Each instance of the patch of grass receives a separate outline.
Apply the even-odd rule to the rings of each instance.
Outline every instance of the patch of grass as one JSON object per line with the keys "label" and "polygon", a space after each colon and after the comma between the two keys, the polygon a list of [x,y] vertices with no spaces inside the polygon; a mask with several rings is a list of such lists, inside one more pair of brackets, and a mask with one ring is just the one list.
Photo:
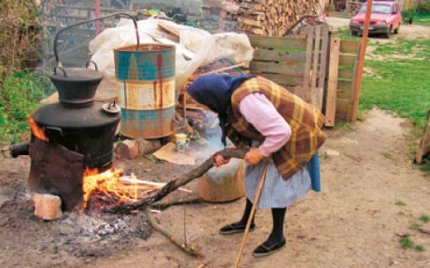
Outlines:
{"label": "patch of grass", "polygon": [[405,21],[412,17],[413,19],[413,24],[426,25],[430,25],[430,14],[421,14],[414,12],[406,11],[404,11],[402,12],[404,21]]}
{"label": "patch of grass", "polygon": [[27,121],[28,116],[39,106],[39,100],[44,97],[43,88],[35,73],[27,71],[23,71],[19,72],[16,72],[6,77],[0,85],[0,144],[10,143],[13,139],[14,133],[16,133],[17,141],[21,140],[24,136],[29,134],[29,127]]}
{"label": "patch of grass", "polygon": [[320,155],[321,159],[325,160],[330,159],[330,157],[327,152],[323,151],[325,152],[320,153]]}
{"label": "patch of grass", "polygon": [[353,40],[360,39],[360,37],[355,36],[351,35],[351,33],[348,27],[340,27],[342,28],[337,28],[333,33],[334,36],[337,36],[344,40]]}
{"label": "patch of grass", "polygon": [[405,205],[407,204],[402,201],[396,201],[395,205],[398,206],[407,206]]}
{"label": "patch of grass", "polygon": [[424,161],[423,163],[419,165],[414,165],[420,170],[428,175],[430,175],[430,161]]}
{"label": "patch of grass", "polygon": [[410,236],[402,236],[400,239],[400,246],[404,249],[409,249],[413,247],[414,246],[414,242],[408,237]]}
{"label": "patch of grass", "polygon": [[[366,110],[376,106],[382,109],[389,110],[393,112],[400,117],[409,118],[415,126],[422,129],[425,124],[427,111],[430,107],[430,69],[430,64],[426,63],[430,60],[430,39],[420,39],[416,40],[399,40],[394,44],[389,43],[385,44],[377,44],[374,53],[384,55],[393,55],[405,57],[400,59],[388,58],[385,60],[366,60],[366,67],[372,69],[376,75],[365,75],[363,78],[360,101],[360,110]],[[413,53],[413,58],[405,58],[412,55]]]}
{"label": "patch of grass", "polygon": [[416,245],[415,248],[416,251],[421,252],[425,251],[425,247],[422,245]]}
{"label": "patch of grass", "polygon": [[409,227],[410,230],[419,230],[417,229],[421,228],[422,225],[416,223],[412,223]]}
{"label": "patch of grass", "polygon": [[357,113],[356,119],[358,119],[356,120],[362,122],[366,120],[366,115],[363,111],[359,110]]}
{"label": "patch of grass", "polygon": [[426,214],[422,214],[419,219],[423,222],[426,223],[430,222],[430,216]]}
{"label": "patch of grass", "polygon": [[345,122],[341,120],[336,120],[335,127],[338,128],[339,128],[347,132],[354,132],[355,130],[353,126],[349,123]]}
{"label": "patch of grass", "polygon": [[388,152],[383,152],[382,154],[385,158],[389,159],[393,159],[392,154]]}

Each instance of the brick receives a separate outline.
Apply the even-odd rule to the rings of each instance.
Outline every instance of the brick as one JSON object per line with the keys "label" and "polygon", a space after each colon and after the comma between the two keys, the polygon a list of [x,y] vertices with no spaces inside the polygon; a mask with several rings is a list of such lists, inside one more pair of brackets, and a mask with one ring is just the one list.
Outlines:
{"label": "brick", "polygon": [[35,210],[34,215],[42,219],[47,220],[49,221],[58,219],[62,217],[61,205],[61,201],[60,197],[50,194],[46,194],[36,193],[33,195],[33,199],[35,206]]}

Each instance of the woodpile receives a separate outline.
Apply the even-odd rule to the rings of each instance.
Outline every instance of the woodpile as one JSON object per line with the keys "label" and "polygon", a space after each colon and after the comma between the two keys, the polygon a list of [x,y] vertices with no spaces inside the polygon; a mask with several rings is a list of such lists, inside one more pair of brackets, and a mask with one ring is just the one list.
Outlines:
{"label": "woodpile", "polygon": [[252,34],[266,36],[273,36],[280,37],[284,35],[290,27],[304,15],[316,15],[321,14],[322,10],[320,3],[320,0],[278,0],[224,0],[221,5],[222,9],[220,16],[225,23],[230,21],[237,22],[236,29],[242,31]]}

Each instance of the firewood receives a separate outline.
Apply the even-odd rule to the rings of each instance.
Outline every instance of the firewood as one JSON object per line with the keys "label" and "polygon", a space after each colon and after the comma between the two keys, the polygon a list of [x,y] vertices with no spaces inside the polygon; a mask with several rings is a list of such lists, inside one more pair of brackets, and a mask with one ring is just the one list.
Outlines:
{"label": "firewood", "polygon": [[252,28],[248,30],[250,33],[258,35],[264,35],[265,31],[263,28]]}
{"label": "firewood", "polygon": [[125,140],[119,143],[115,148],[115,155],[123,159],[129,159],[129,160],[137,158],[149,153],[153,152],[160,148],[161,148],[161,144],[159,140],[151,140],[138,139],[134,140]]}
{"label": "firewood", "polygon": [[238,17],[238,22],[242,22],[241,23],[253,26],[260,27],[262,26],[262,23],[261,22],[249,17]]}
{"label": "firewood", "polygon": [[163,210],[171,206],[181,205],[188,204],[198,204],[202,202],[202,200],[198,197],[193,197],[186,199],[182,199],[182,198],[178,200],[176,198],[175,200],[161,201],[155,203],[151,205],[151,208],[155,208],[161,210]]}
{"label": "firewood", "polygon": [[[120,182],[132,184],[142,185],[146,185],[152,187],[153,187],[156,189],[161,189],[164,185],[165,187],[166,183],[160,182],[154,182],[145,180],[137,179],[133,177],[125,176],[121,176],[119,179]],[[178,190],[185,192],[192,193],[192,191],[188,189],[179,187]]]}
{"label": "firewood", "polygon": [[229,1],[225,0],[227,1],[222,1],[221,6],[221,8],[231,14],[238,14],[240,7],[241,6],[237,3],[232,1]]}
{"label": "firewood", "polygon": [[317,15],[322,11],[320,5],[319,0],[297,0],[293,1],[281,0],[248,0],[244,1],[236,1],[240,2],[237,20],[237,29],[253,34],[269,36],[283,36],[291,26],[303,16],[306,15]]}
{"label": "firewood", "polygon": [[220,155],[227,159],[230,158],[238,158],[242,159],[248,150],[247,148],[234,149],[230,148],[226,148],[214,154],[208,159],[201,164],[190,171],[184,175],[176,179],[170,181],[163,187],[157,191],[151,197],[143,199],[137,202],[130,204],[119,205],[111,208],[104,209],[105,212],[112,213],[122,213],[129,212],[133,210],[137,210],[144,209],[148,206],[160,200],[172,192],[176,190],[180,187],[188,183],[197,178],[199,178],[205,174],[210,168],[212,168],[215,162],[215,156],[219,154]]}

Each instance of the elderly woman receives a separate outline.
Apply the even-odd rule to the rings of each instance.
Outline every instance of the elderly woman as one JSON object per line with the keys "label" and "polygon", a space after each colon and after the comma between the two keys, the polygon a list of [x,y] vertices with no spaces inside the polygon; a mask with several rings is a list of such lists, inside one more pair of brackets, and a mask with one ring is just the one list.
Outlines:
{"label": "elderly woman", "polygon": [[[266,174],[266,179],[258,206],[259,209],[271,208],[274,227],[267,240],[257,247],[252,254],[257,257],[269,255],[283,247],[286,242],[283,232],[283,228],[286,209],[311,189],[319,186],[319,181],[312,182],[311,176],[319,180],[319,166],[311,170],[310,163],[315,164],[317,150],[322,145],[326,138],[321,129],[324,121],[323,115],[314,107],[275,83],[262,77],[251,75],[233,76],[221,74],[199,76],[188,88],[188,92],[191,97],[218,114],[223,135],[222,140],[226,146],[226,136],[237,146],[247,146],[251,148],[244,157],[246,164],[245,176],[246,204],[242,218],[237,222],[226,225],[220,229],[220,234],[228,234],[244,232],[251,211],[252,205],[265,164],[264,158],[269,161]],[[217,155],[215,167],[224,164],[229,161]],[[255,228],[254,219],[252,219],[251,229]]]}

